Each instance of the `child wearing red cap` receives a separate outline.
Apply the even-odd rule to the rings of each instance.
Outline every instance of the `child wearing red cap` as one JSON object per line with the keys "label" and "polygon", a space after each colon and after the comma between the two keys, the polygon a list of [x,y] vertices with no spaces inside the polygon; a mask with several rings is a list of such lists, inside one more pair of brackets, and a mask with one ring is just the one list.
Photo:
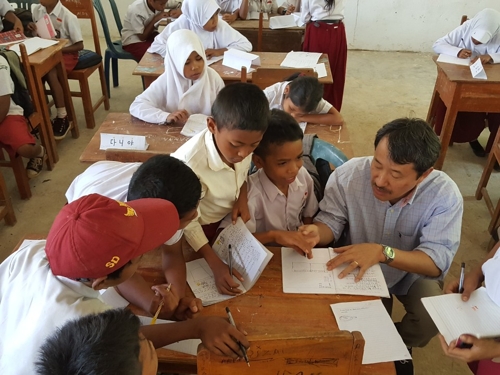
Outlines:
{"label": "child wearing red cap", "polygon": [[[174,234],[179,225],[178,213],[172,203],[162,199],[141,199],[126,203],[114,200],[93,193],[65,206],[56,217],[46,241],[33,241],[7,258],[0,266],[0,374],[35,374],[34,365],[39,348],[45,339],[68,320],[110,309],[99,298],[99,290],[117,285],[135,274],[141,255],[159,246]],[[248,346],[246,337],[222,319],[196,319],[185,322],[144,327],[144,335],[153,341],[156,348],[187,338],[199,337],[206,342],[207,347],[214,348],[213,341],[221,342],[217,349],[230,355],[239,352],[238,345],[231,337]]]}

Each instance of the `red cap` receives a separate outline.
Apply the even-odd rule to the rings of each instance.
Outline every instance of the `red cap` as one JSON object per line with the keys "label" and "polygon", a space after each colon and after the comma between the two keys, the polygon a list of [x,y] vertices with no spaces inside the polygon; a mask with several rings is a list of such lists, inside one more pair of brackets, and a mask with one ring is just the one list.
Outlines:
{"label": "red cap", "polygon": [[74,279],[79,278],[97,278],[106,276],[125,265],[131,260],[159,246],[171,238],[179,228],[179,219],[177,211],[174,205],[166,200],[155,198],[140,199],[125,203],[96,194],[92,194],[83,197],[65,206],[56,217],[47,238],[45,251],[53,274]]}

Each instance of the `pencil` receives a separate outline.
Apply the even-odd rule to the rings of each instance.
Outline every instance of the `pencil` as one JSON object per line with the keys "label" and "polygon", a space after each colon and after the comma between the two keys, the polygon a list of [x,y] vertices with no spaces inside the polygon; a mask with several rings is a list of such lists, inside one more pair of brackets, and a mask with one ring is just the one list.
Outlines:
{"label": "pencil", "polygon": [[[161,310],[164,305],[164,303],[163,299],[162,299],[154,316],[150,324],[153,325],[156,323],[158,317]],[[171,288],[172,284],[170,283],[169,283],[166,289],[167,292],[169,292]]]}
{"label": "pencil", "polygon": [[[245,360],[248,366],[249,367],[250,367],[249,358],[248,358],[246,350],[244,346],[239,341],[237,342],[243,354]],[[230,307],[226,307],[226,312],[227,312],[230,323],[232,325],[235,327],[236,327],[236,325],[229,308]]]}

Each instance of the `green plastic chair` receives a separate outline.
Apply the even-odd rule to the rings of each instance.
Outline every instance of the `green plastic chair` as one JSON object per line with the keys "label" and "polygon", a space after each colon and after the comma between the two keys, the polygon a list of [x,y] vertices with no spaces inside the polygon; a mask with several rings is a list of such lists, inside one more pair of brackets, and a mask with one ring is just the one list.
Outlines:
{"label": "green plastic chair", "polygon": [[109,0],[110,4],[113,14],[117,28],[120,34],[120,37],[122,34],[122,27],[123,29],[121,18],[116,4],[114,0]]}
{"label": "green plastic chair", "polygon": [[333,145],[329,143],[318,138],[314,138],[311,154],[311,158],[312,157],[315,163],[317,159],[322,159],[329,162],[331,164],[336,168],[340,166],[345,163],[348,159],[343,152]]}

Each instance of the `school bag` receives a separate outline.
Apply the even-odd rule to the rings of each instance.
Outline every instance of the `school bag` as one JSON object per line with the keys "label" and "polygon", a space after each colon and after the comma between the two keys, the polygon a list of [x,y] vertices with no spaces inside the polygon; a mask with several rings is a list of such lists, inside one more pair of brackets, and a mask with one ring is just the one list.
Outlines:
{"label": "school bag", "polygon": [[312,178],[314,183],[314,189],[316,197],[318,202],[322,199],[324,195],[324,191],[329,177],[332,172],[329,162],[325,160],[321,159],[314,160],[311,154],[312,152],[313,143],[315,138],[318,138],[316,134],[304,134],[303,143],[303,165],[306,169]]}
{"label": "school bag", "polygon": [[[33,22],[32,14],[30,10],[19,8],[15,8],[14,12],[17,17],[21,22],[23,26],[24,30],[24,34],[28,37],[34,36],[28,28],[27,28],[29,23]],[[13,30],[13,23],[10,22],[5,19],[2,20],[4,28],[3,31],[8,31]]]}

